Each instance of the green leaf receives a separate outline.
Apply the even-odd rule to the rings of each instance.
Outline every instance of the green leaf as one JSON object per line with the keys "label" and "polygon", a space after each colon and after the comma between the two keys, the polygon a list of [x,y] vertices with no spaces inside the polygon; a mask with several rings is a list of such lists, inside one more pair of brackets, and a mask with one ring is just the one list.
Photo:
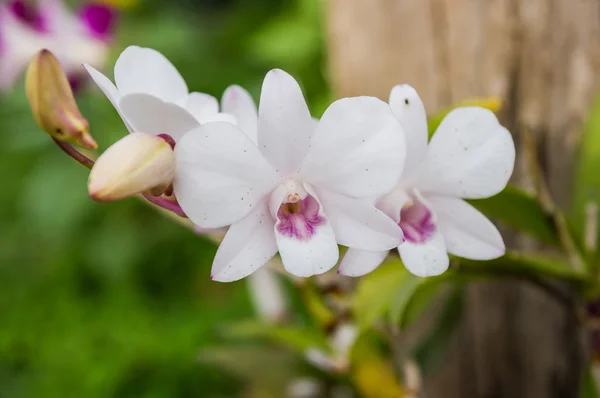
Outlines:
{"label": "green leaf", "polygon": [[[586,207],[592,203],[600,204],[600,94],[593,104],[584,128],[582,136],[582,143],[577,158],[579,162],[575,178],[573,197],[573,207],[571,212],[575,229],[581,234],[585,231],[586,223],[589,222],[586,212]],[[600,247],[600,232],[598,235],[597,247]],[[600,225],[600,215],[598,215],[598,225]]]}
{"label": "green leaf", "polygon": [[598,398],[598,389],[593,374],[592,368],[591,367],[586,370],[582,384],[580,394],[580,398]]}
{"label": "green leaf", "polygon": [[560,243],[556,230],[550,217],[543,209],[538,201],[531,195],[517,188],[508,185],[504,190],[495,196],[485,199],[468,201],[469,203],[488,216],[504,223],[516,229],[527,233],[544,243],[555,245]]}
{"label": "green leaf", "polygon": [[462,101],[450,107],[445,108],[432,115],[428,117],[428,125],[429,135],[430,138],[450,111],[459,107],[476,106],[485,108],[490,110],[496,113],[500,109],[502,104],[500,99],[496,97],[489,97],[487,98],[475,98]]}
{"label": "green leaf", "polygon": [[389,312],[391,324],[398,324],[403,316],[405,315],[406,310],[416,291],[423,282],[424,280],[413,275],[408,275],[399,285],[393,298],[390,304]]}
{"label": "green leaf", "polygon": [[436,322],[435,326],[431,328],[429,332],[419,343],[413,351],[414,356],[421,369],[424,374],[429,374],[437,368],[443,362],[447,355],[453,338],[458,328],[463,313],[464,301],[464,288],[462,286],[456,287],[446,302]]}
{"label": "green leaf", "polygon": [[198,358],[200,363],[225,370],[246,383],[266,387],[272,392],[278,390],[283,397],[290,380],[298,376],[300,370],[299,365],[290,354],[278,349],[266,347],[242,346],[221,346],[201,349]]}
{"label": "green leaf", "polygon": [[444,292],[447,284],[462,281],[455,272],[448,271],[439,276],[420,279],[410,295],[406,299],[406,301],[403,306],[402,311],[392,315],[402,329],[408,328],[410,326],[421,317],[423,313],[427,310],[439,295]]}
{"label": "green leaf", "polygon": [[302,354],[309,348],[318,348],[329,353],[330,349],[324,336],[320,334],[317,330],[299,327],[294,327],[271,325],[261,323],[257,321],[244,321],[229,325],[223,329],[222,334],[225,338],[234,339],[267,339],[285,346]]}
{"label": "green leaf", "polygon": [[374,271],[359,280],[356,293],[353,300],[352,304],[355,316],[360,330],[370,329],[377,319],[383,315],[387,311],[392,300],[397,293],[398,289],[405,280],[412,277],[399,260],[387,261]]}

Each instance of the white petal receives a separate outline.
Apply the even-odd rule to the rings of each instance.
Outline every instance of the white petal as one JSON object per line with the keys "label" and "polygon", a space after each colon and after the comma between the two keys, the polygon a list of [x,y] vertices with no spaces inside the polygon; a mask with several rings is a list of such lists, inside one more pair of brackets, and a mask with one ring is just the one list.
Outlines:
{"label": "white petal", "polygon": [[211,122],[218,121],[226,122],[232,124],[237,125],[235,117],[233,115],[226,113],[219,112],[212,115],[201,120],[201,123],[207,123]]}
{"label": "white petal", "polygon": [[239,221],[253,210],[257,205],[274,187],[278,180],[274,171],[255,146],[242,131],[232,124],[224,122],[213,122],[201,126],[191,131],[182,138],[175,147],[175,153],[177,165],[174,191],[183,210],[194,223],[204,228],[216,228],[232,224]]}
{"label": "white petal", "polygon": [[158,98],[147,94],[130,94],[122,97],[118,104],[122,114],[128,122],[133,131],[155,134],[168,134],[177,142],[182,136],[191,130],[201,125],[187,110],[175,104],[165,102]]}
{"label": "white petal", "polygon": [[188,95],[188,89],[186,83],[177,70],[166,57],[157,51],[149,48],[143,48],[136,46],[130,46],[123,51],[119,57],[115,65],[115,79],[116,85],[122,96],[134,93],[144,93],[153,95],[167,102],[177,102]]}
{"label": "white petal", "polygon": [[356,199],[325,191],[318,191],[319,197],[323,205],[324,211],[331,223],[336,235],[337,242],[342,245],[358,249],[374,251],[383,251],[395,248],[403,242],[403,234],[401,228],[390,218],[381,211],[375,208],[369,201]]}
{"label": "white petal", "polygon": [[255,102],[247,91],[241,87],[236,85],[230,85],[225,91],[221,101],[222,107],[222,111],[235,117],[237,126],[242,129],[254,143],[257,143],[257,123],[258,115]]}
{"label": "white petal", "polygon": [[131,133],[133,130],[129,124],[119,108],[119,103],[121,96],[115,85],[103,74],[88,64],[83,65],[87,71],[96,84],[102,91],[112,104],[115,108],[121,117],[127,128]]}
{"label": "white petal", "polygon": [[406,137],[406,161],[401,179],[406,184],[410,183],[424,158],[426,153],[428,140],[428,131],[426,111],[424,105],[417,92],[412,86],[405,84],[394,86],[390,94],[389,104],[396,118],[400,121],[403,126]]}
{"label": "white petal", "polygon": [[404,135],[401,126],[392,113],[387,103],[372,97],[344,98],[333,103],[325,112],[319,123],[311,143],[311,147],[302,168],[302,176],[314,186],[320,188],[354,197],[380,196],[390,191],[398,181],[403,167],[406,151]]}
{"label": "white petal", "polygon": [[275,235],[282,262],[286,271],[293,275],[300,277],[307,277],[324,273],[328,271],[336,265],[339,257],[339,251],[334,233],[328,220],[326,218],[325,222],[317,227],[313,236],[307,240],[301,240],[281,234],[275,226]]}
{"label": "white petal", "polygon": [[478,260],[489,260],[505,255],[505,246],[502,237],[498,230],[482,213],[466,202],[460,199],[444,197],[427,197],[438,218],[438,225],[443,236],[449,253],[462,257]]}
{"label": "white petal", "polygon": [[287,177],[294,175],[299,169],[306,155],[313,132],[313,122],[301,90],[295,79],[284,71],[276,69],[267,73],[262,88],[259,107],[258,128],[258,145],[263,154],[280,174]]}
{"label": "white petal", "polygon": [[388,251],[368,251],[356,249],[348,249],[342,260],[337,273],[344,275],[354,277],[362,276],[371,272],[377,268],[385,259],[388,255]]}
{"label": "white petal", "polygon": [[416,183],[421,192],[473,199],[492,196],[504,189],[512,173],[515,160],[515,149],[513,140],[508,130],[500,125],[495,115],[487,109],[474,107],[453,109],[443,121],[430,142],[422,173]]}
{"label": "white petal", "polygon": [[420,244],[407,241],[398,247],[398,251],[405,266],[410,272],[419,277],[425,277],[439,275],[449,268],[449,259],[442,234],[438,230],[430,239],[428,242]]}
{"label": "white petal", "polygon": [[273,221],[268,212],[266,202],[263,200],[255,206],[254,210],[241,220],[230,227],[219,247],[212,266],[211,279],[222,282],[229,282],[241,279],[251,274],[257,270],[276,254],[277,248],[273,231]]}
{"label": "white petal", "polygon": [[199,122],[204,123],[210,118],[219,112],[219,107],[217,99],[214,97],[204,93],[192,92],[187,98],[184,106]]}

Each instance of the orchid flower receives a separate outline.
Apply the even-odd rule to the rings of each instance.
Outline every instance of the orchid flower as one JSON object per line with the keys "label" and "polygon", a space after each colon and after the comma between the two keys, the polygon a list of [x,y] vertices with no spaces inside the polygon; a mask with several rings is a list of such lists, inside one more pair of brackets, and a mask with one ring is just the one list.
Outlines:
{"label": "orchid flower", "polygon": [[36,7],[24,0],[12,0],[0,5],[0,91],[8,91],[19,77],[32,57],[42,49],[47,49],[56,55],[68,75],[72,85],[76,86],[81,77],[81,64],[86,62],[98,68],[103,67],[108,56],[109,42],[116,15],[111,8],[105,5],[93,3],[83,6],[76,15],[66,8],[61,0],[39,0]]}
{"label": "orchid flower", "polygon": [[[428,144],[427,120],[424,106],[416,91],[408,85],[398,85],[391,91],[390,106],[406,132],[408,153],[405,167],[396,189],[378,200],[377,207],[386,213],[403,229],[406,242],[397,248],[405,266],[413,274],[424,277],[442,274],[449,266],[448,253],[461,257],[478,260],[487,260],[503,256],[506,246],[497,228],[481,213],[463,199],[477,199],[490,197],[504,189],[512,173],[515,160],[515,147],[509,131],[500,125],[495,115],[489,110],[476,107],[466,107],[453,110],[444,119]],[[349,249],[340,266],[339,273],[350,276],[359,276],[371,272],[385,259],[387,252]]]}
{"label": "orchid flower", "polygon": [[189,92],[186,82],[174,66],[164,55],[153,49],[130,46],[123,51],[116,62],[114,70],[115,85],[105,76],[89,65],[84,65],[93,79],[118,111],[130,132],[142,132],[152,134],[169,134],[176,142],[186,133],[203,123],[219,120],[235,123],[235,118],[225,113],[219,113],[219,104],[215,98],[207,94],[196,92]]}
{"label": "orchid flower", "polygon": [[239,128],[229,123],[213,122],[202,125],[182,137],[175,148],[176,166],[174,190],[181,207],[193,222],[203,228],[216,228],[231,225],[216,254],[211,278],[218,281],[234,281],[247,276],[264,264],[279,251],[285,269],[293,275],[304,277],[326,272],[337,263],[339,253],[337,244],[367,250],[387,250],[400,244],[403,238],[401,230],[396,223],[372,205],[370,197],[383,195],[392,189],[400,175],[405,155],[404,139],[401,127],[387,104],[375,98],[368,97],[348,98],[334,102],[326,111],[318,124],[312,119],[298,83],[283,70],[271,70],[264,79],[259,106],[256,144]]}

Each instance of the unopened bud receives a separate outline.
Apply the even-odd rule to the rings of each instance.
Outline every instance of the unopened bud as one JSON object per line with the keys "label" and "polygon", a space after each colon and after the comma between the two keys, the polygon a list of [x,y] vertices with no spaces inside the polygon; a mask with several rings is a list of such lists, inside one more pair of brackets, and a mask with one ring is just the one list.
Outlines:
{"label": "unopened bud", "polygon": [[145,192],[149,192],[153,195],[159,195],[165,192],[173,180],[175,171],[175,158],[171,145],[162,138],[144,133],[133,133],[126,136],[111,146],[99,157],[90,173],[88,183],[89,196],[98,201],[111,201],[121,199]]}
{"label": "unopened bud", "polygon": [[81,114],[76,103],[68,80],[55,56],[49,51],[44,49],[34,56],[28,67],[25,80],[26,92],[34,118],[41,129],[57,140],[70,142],[89,149],[96,149],[97,145],[88,130],[88,122]]}

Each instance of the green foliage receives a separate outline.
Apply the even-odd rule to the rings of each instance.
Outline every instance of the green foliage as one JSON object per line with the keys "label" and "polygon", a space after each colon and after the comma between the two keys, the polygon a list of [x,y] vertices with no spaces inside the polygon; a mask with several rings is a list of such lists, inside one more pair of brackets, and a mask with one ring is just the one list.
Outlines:
{"label": "green foliage", "polygon": [[[575,229],[581,234],[586,233],[586,227],[590,224],[594,225],[587,211],[588,205],[600,206],[600,173],[597,172],[600,170],[600,94],[594,102],[582,134],[582,141],[578,158],[578,170],[575,177],[575,181],[573,207],[571,212]],[[597,237],[595,258],[590,259],[595,262],[595,269],[600,268],[600,252],[598,249],[600,246],[600,210],[596,215],[596,229]]]}
{"label": "green foliage", "polygon": [[400,261],[391,261],[383,264],[374,271],[361,278],[358,282],[357,290],[352,302],[353,311],[360,330],[366,330],[372,327],[375,322],[384,314],[388,311],[390,304],[397,293],[398,289],[401,289],[404,281],[412,279],[412,275],[408,273]]}
{"label": "green foliage", "polygon": [[544,243],[555,245],[559,244],[558,235],[550,217],[544,210],[536,198],[515,187],[507,186],[504,190],[497,195],[486,199],[468,201],[474,206],[485,214],[493,219],[500,221],[518,230],[529,234]]}
{"label": "green foliage", "polygon": [[593,373],[593,369],[591,368],[595,365],[590,365],[590,367],[586,370],[582,384],[580,394],[580,398],[598,398],[598,387],[595,380]]}
{"label": "green foliage", "polygon": [[425,336],[420,341],[412,353],[424,374],[428,374],[432,372],[442,363],[449,351],[453,337],[458,329],[463,311],[464,297],[464,290],[462,286],[455,286],[449,297],[445,302],[443,307],[440,311],[434,325],[430,328]]}
{"label": "green foliage", "polygon": [[304,355],[306,351],[311,348],[316,348],[328,352],[330,348],[324,336],[317,330],[304,327],[270,325],[255,321],[248,321],[234,323],[223,327],[221,331],[223,337],[229,339],[253,340],[260,339],[267,339],[278,344]]}

